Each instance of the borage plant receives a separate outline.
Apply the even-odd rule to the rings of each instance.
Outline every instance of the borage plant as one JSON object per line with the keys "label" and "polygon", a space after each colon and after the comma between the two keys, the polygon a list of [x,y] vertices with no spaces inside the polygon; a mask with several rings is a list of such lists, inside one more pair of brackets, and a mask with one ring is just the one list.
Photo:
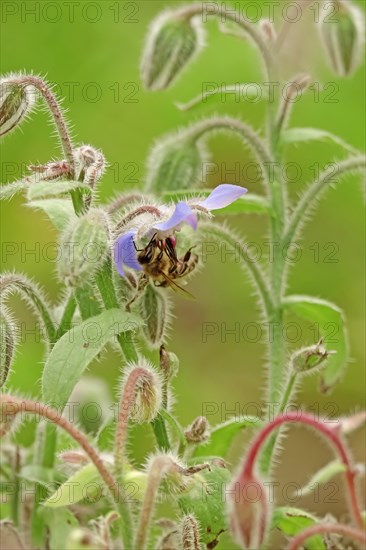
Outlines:
{"label": "borage plant", "polygon": [[[265,139],[243,121],[222,115],[200,120],[182,132],[163,138],[151,152],[144,189],[125,192],[106,205],[97,201],[97,186],[107,165],[101,151],[89,145],[74,146],[60,105],[48,83],[34,75],[12,74],[2,78],[0,119],[2,136],[18,126],[41,100],[49,110],[59,136],[64,158],[29,167],[30,175],[1,189],[3,200],[23,191],[28,207],[43,211],[60,233],[60,251],[57,274],[63,287],[60,302],[53,307],[39,286],[24,274],[4,273],[1,277],[1,385],[6,390],[1,397],[2,485],[7,519],[1,522],[1,534],[20,548],[167,549],[195,550],[220,545],[220,535],[227,530],[242,548],[265,548],[274,527],[291,537],[289,548],[321,549],[366,543],[357,486],[357,470],[343,437],[365,421],[363,412],[343,419],[334,425],[307,413],[286,413],[304,376],[321,371],[321,391],[330,391],[340,378],[347,359],[347,342],[342,311],[333,303],[309,296],[285,294],[288,273],[283,252],[291,247],[320,196],[334,181],[334,169],[327,169],[311,182],[296,204],[289,205],[282,167],[285,144],[327,138],[342,146],[350,156],[337,162],[337,180],[364,169],[366,159],[339,138],[316,128],[287,128],[295,96],[311,84],[311,75],[299,75],[286,85],[287,94],[268,99]],[[199,247],[191,250],[192,231],[196,231],[195,243],[214,240],[240,251],[240,259],[256,290],[263,315],[273,329],[269,352],[266,400],[274,404],[276,415],[273,419],[236,418],[211,429],[205,417],[197,417],[185,431],[174,414],[171,388],[179,359],[165,346],[171,310],[170,289],[191,298],[185,283],[200,263]],[[249,37],[258,50],[266,81],[277,81],[277,53],[287,34],[266,20],[255,26],[236,13],[216,5],[210,12],[205,4],[193,4],[162,13],[151,26],[142,59],[142,78],[147,90],[162,90],[171,85],[202,46],[203,21],[208,14],[232,25],[219,28],[242,39]],[[289,423],[304,424],[322,436],[335,451],[335,459],[314,475],[313,482],[323,483],[339,472],[344,474],[349,507],[348,523],[339,523],[333,517],[319,518],[304,510],[273,505],[267,491],[282,426]],[[97,357],[109,341],[121,351],[122,375],[115,417],[96,429],[76,426],[68,407],[79,400],[75,388],[91,361]],[[202,166],[207,156],[207,137],[220,130],[238,135],[251,149],[263,174],[264,196],[258,196],[237,185],[223,184],[210,191],[198,188]],[[24,297],[43,325],[47,354],[43,370],[40,402],[27,399],[12,388],[10,375],[17,339],[17,325],[5,302],[14,291]],[[318,29],[335,73],[348,76],[357,68],[362,51],[363,16],[349,1],[326,2]],[[257,213],[268,216],[271,242],[278,243],[269,266],[251,261],[244,240],[212,219],[212,211],[226,208],[223,213]],[[341,337],[329,350],[325,332],[319,341],[293,352],[289,360],[282,334],[287,312],[320,324],[337,323]],[[136,468],[125,445],[132,422],[151,424],[157,444],[144,469]],[[225,460],[229,444],[243,427],[256,431],[238,471],[233,474]],[[32,448],[18,448],[13,439],[14,428],[33,414],[39,419]],[[155,507],[162,497],[174,507],[174,517],[156,519]],[[140,351],[139,340],[150,347],[155,360],[153,365]],[[327,8],[333,10],[336,19],[328,20]]]}

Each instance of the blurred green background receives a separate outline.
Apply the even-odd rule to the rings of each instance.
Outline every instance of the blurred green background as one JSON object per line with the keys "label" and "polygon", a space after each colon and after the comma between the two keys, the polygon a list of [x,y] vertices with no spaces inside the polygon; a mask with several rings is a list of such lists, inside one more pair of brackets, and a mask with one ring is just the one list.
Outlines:
{"label": "blurred green background", "polygon": [[[142,1],[136,2],[76,2],[73,17],[64,2],[2,2],[4,29],[1,39],[1,72],[26,71],[47,76],[62,96],[72,125],[76,143],[90,143],[102,149],[110,165],[100,187],[100,199],[105,202],[117,193],[143,186],[147,154],[155,141],[161,136],[200,118],[215,113],[237,116],[264,132],[264,102],[236,101],[230,96],[186,112],[179,111],[173,102],[187,101],[201,92],[203,83],[229,84],[241,82],[262,82],[261,68],[256,51],[250,43],[219,34],[215,19],[206,23],[207,47],[170,90],[157,93],[145,93],[139,75],[140,56],[149,22],[162,10],[179,2]],[[180,372],[175,381],[176,413],[184,425],[205,411],[208,403],[214,403],[215,413],[208,418],[213,424],[225,420],[232,414],[253,413],[249,403],[263,404],[265,344],[252,342],[254,336],[242,337],[238,343],[230,334],[222,342],[222,332],[203,341],[202,334],[204,323],[224,324],[230,330],[238,323],[244,331],[248,323],[260,322],[251,287],[237,264],[221,260],[220,254],[210,257],[205,267],[189,284],[189,289],[199,298],[195,304],[174,296],[175,316],[169,346],[180,357]],[[365,386],[364,361],[364,221],[363,198],[359,178],[349,177],[325,196],[307,226],[301,246],[301,257],[292,270],[288,291],[319,296],[337,303],[346,313],[352,358],[342,383],[328,396],[319,395],[316,378],[306,378],[296,402],[319,413],[342,415],[364,407]],[[282,77],[290,77],[310,70],[320,89],[318,101],[313,88],[295,105],[291,125],[323,128],[338,135],[355,147],[364,150],[365,89],[364,66],[350,79],[339,79],[332,74],[325,63],[317,34],[305,17],[301,24],[289,26],[288,41],[281,59]],[[3,243],[19,243],[19,250],[13,255],[3,256],[3,269],[22,271],[38,280],[55,302],[60,295],[61,287],[56,279],[54,262],[42,258],[43,246],[57,240],[57,234],[43,214],[26,208],[23,198],[19,197],[1,206],[1,235]],[[20,178],[28,164],[43,163],[60,156],[47,113],[40,111],[2,143],[2,183]],[[312,434],[292,430],[276,474],[280,484],[278,501],[286,501],[283,489],[288,481],[303,484],[313,470],[325,464],[330,453]],[[18,352],[11,385],[32,396],[39,395],[44,350],[33,334],[23,332],[34,328],[35,320],[21,302],[14,297],[12,303],[22,328],[24,342]],[[212,159],[218,165],[218,172],[208,177],[205,188],[225,181],[246,185],[251,192],[262,193],[261,184],[231,173],[239,162],[241,169],[254,159],[236,138],[219,135],[210,140]],[[286,160],[302,167],[301,176],[289,185],[290,196],[294,200],[312,174],[314,163],[320,167],[346,155],[341,149],[329,143],[310,144],[286,148]],[[266,219],[254,216],[237,216],[228,221],[252,242],[260,243],[265,257]],[[331,489],[320,491],[319,502],[312,496],[293,502],[320,512],[340,514],[345,510],[342,486],[337,479],[337,491],[331,504],[324,502]],[[111,351],[89,371],[106,381],[115,390],[120,368],[118,356]],[[140,463],[151,446],[150,432],[137,429],[134,444],[135,459]],[[364,461],[364,433],[360,431],[350,438],[357,461]],[[254,18],[253,2],[234,2],[247,15]],[[314,342],[310,327],[304,327],[304,337],[297,345]],[[268,18],[269,3],[257,1],[258,12]],[[238,442],[232,453],[233,463],[243,448],[243,440]],[[286,1],[275,9],[277,25]],[[40,257],[24,253],[36,247],[41,251]],[[326,261],[333,249],[336,262]],[[21,435],[29,444],[30,430]],[[314,256],[316,248],[319,252],[318,262]]]}

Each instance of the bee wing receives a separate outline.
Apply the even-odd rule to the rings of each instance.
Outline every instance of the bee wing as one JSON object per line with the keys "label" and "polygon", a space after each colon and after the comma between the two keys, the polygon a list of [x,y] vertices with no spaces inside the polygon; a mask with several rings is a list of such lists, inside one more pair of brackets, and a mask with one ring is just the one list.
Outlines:
{"label": "bee wing", "polygon": [[170,287],[174,291],[181,296],[186,299],[192,300],[196,300],[196,297],[192,294],[184,289],[179,285],[172,279],[164,273],[160,271],[160,273],[165,279],[168,283]]}

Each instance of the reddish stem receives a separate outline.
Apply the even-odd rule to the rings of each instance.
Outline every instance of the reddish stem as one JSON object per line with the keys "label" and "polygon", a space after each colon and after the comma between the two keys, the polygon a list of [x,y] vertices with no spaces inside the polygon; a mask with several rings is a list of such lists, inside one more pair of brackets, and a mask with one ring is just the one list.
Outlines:
{"label": "reddish stem", "polygon": [[150,374],[143,367],[135,367],[130,373],[126,381],[120,398],[117,422],[116,426],[114,450],[115,472],[118,480],[122,481],[123,464],[124,460],[124,455],[127,437],[128,425],[128,421],[131,410],[135,400],[136,390],[137,384],[140,379]]}
{"label": "reddish stem", "polygon": [[353,528],[347,525],[339,524],[328,523],[326,524],[321,524],[313,525],[309,527],[293,538],[287,548],[287,550],[298,550],[303,544],[307,539],[315,535],[326,533],[331,533],[343,535],[361,543],[366,543],[366,533],[362,530]]}
{"label": "reddish stem", "polygon": [[12,79],[12,82],[19,84],[34,86],[40,93],[47,104],[52,114],[61,142],[64,153],[69,164],[71,174],[74,175],[74,165],[73,148],[67,124],[58,101],[47,83],[39,77],[31,75],[24,75]]}
{"label": "reddish stem", "polygon": [[355,475],[349,455],[338,431],[334,428],[330,428],[323,422],[317,420],[311,415],[302,411],[300,416],[295,412],[288,412],[287,414],[279,415],[263,427],[254,439],[250,447],[245,461],[243,467],[242,476],[251,478],[253,475],[253,471],[258,454],[265,441],[270,434],[284,424],[295,422],[304,424],[310,426],[321,433],[331,444],[335,449],[346,469],[345,474],[349,498],[351,512],[354,521],[356,525],[363,529],[364,525],[355,484]]}

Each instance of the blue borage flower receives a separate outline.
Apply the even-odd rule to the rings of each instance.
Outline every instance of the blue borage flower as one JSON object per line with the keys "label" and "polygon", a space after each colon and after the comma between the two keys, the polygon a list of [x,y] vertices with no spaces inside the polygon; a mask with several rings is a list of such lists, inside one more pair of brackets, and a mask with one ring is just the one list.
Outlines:
{"label": "blue borage flower", "polygon": [[212,210],[224,208],[234,202],[247,192],[246,188],[230,184],[222,184],[215,188],[207,198],[200,200],[196,198],[178,202],[176,205],[155,207],[141,206],[136,209],[136,216],[132,211],[124,227],[124,232],[115,240],[114,259],[118,272],[122,277],[126,277],[124,266],[141,272],[142,268],[137,258],[136,241],[142,238],[151,237],[155,234],[159,241],[173,236],[175,232],[181,229],[182,224],[186,223],[196,231],[197,225],[197,212],[209,215]]}

